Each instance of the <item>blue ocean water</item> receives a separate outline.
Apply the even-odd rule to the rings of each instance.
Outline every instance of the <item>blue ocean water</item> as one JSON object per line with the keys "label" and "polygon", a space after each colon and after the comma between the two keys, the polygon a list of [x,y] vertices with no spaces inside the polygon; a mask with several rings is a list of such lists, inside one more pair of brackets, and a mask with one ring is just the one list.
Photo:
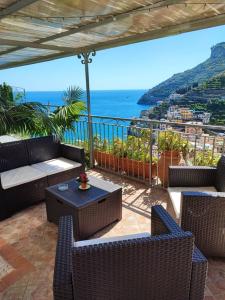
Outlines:
{"label": "blue ocean water", "polygon": [[[145,90],[113,90],[97,91],[91,91],[91,111],[93,115],[108,116],[126,118],[139,117],[140,111],[148,107],[142,105],[138,105],[137,102],[142,95],[147,91]],[[39,91],[35,92],[26,92],[26,101],[37,101],[46,104],[50,103],[52,105],[61,105],[63,102],[63,92],[59,91]],[[85,100],[85,94],[84,97]]]}

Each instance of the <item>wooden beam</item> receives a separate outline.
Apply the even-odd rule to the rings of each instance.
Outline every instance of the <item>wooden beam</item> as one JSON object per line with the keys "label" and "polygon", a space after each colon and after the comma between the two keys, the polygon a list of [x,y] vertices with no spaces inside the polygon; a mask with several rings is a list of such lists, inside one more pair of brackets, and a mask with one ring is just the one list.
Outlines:
{"label": "wooden beam", "polygon": [[20,46],[16,46],[18,47],[14,47],[7,50],[2,51],[1,53],[0,51],[0,57],[3,55],[12,53],[19,50],[24,49],[24,47]]}
{"label": "wooden beam", "polygon": [[[23,48],[27,47],[32,48],[44,49],[58,51],[62,51],[71,53],[75,51],[74,50],[72,47],[62,47],[53,45],[41,44],[34,42],[28,42],[24,41],[12,40],[0,38],[0,44],[4,45],[13,46],[17,46],[23,49]],[[11,49],[9,49],[15,51],[15,48]],[[4,53],[2,54],[0,51],[0,55],[3,55]],[[7,50],[3,52],[6,52],[7,55]]]}
{"label": "wooden beam", "polygon": [[2,65],[0,65],[0,70],[3,70],[16,67],[24,66],[38,63],[50,61],[56,59],[68,57],[73,55],[72,54],[66,53],[62,53],[60,54],[53,54],[45,56],[33,58],[26,60],[22,62],[13,63],[9,63]]}
{"label": "wooden beam", "polygon": [[34,4],[32,3],[39,1],[37,0],[20,0],[16,1],[16,2],[12,4],[7,7],[0,10],[0,19],[1,19],[18,11],[29,5]]}
{"label": "wooden beam", "polygon": [[[35,43],[39,43],[39,44],[55,40],[56,39],[62,38],[70,35],[89,30],[96,28],[100,26],[103,26],[108,24],[114,22],[112,16],[107,17],[102,20],[99,20],[99,22],[92,22],[88,24],[81,26],[77,28],[73,28],[50,36],[45,38],[41,38],[41,39],[35,41]],[[145,8],[152,9],[160,8],[165,7],[169,5],[180,4],[185,3],[184,0],[163,0],[165,1],[160,1],[156,3],[145,6]],[[128,17],[131,12],[131,10],[129,11],[124,12],[126,13],[121,13],[115,16],[117,21],[121,20]],[[17,46],[17,47],[5,51],[1,53],[0,54],[0,55],[12,53],[12,52],[20,50],[24,48],[26,48],[22,46]],[[134,11],[139,12],[142,8],[143,10],[143,5],[142,7],[139,7]]]}

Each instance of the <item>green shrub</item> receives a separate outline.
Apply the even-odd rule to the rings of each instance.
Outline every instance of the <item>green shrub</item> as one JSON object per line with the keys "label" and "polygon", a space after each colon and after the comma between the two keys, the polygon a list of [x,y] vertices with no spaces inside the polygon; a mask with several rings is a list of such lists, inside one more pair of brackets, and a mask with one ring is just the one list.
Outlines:
{"label": "green shrub", "polygon": [[218,154],[212,154],[212,151],[206,150],[208,151],[198,151],[196,154],[195,165],[200,166],[216,166],[219,159],[220,159],[220,155]]}
{"label": "green shrub", "polygon": [[[100,151],[107,153],[111,153],[117,156],[123,158],[121,157],[132,159],[139,161],[149,162],[150,160],[150,139],[152,138],[151,131],[148,129],[137,130],[138,136],[133,136],[129,135],[126,140],[122,140],[119,138],[117,138],[112,141],[109,141],[105,139],[104,140],[100,140],[99,136],[95,136],[94,139],[94,149]],[[157,161],[157,157],[152,157],[152,161],[156,163]]]}
{"label": "green shrub", "polygon": [[162,131],[164,132],[160,132],[158,136],[158,149],[160,152],[167,151],[177,151],[182,152],[184,159],[187,156],[189,149],[190,146],[188,140],[182,137],[180,133],[178,133],[171,131]]}

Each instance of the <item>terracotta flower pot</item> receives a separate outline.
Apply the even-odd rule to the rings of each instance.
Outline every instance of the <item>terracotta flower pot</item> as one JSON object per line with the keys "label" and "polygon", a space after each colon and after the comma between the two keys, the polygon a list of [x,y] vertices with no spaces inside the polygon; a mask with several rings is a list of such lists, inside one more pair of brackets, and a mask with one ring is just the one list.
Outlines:
{"label": "terracotta flower pot", "polygon": [[168,185],[168,170],[169,166],[175,165],[179,165],[180,159],[181,161],[181,156],[179,151],[175,151],[175,150],[173,151],[165,151],[161,153],[161,156],[158,163],[158,174],[161,182],[163,186],[167,187]]}
{"label": "terracotta flower pot", "polygon": [[[138,161],[133,159],[125,158],[120,158],[119,161],[119,167],[121,171],[126,172],[127,175],[138,177],[145,179],[147,179],[149,178],[150,168],[150,164],[147,162]],[[157,170],[156,164],[152,164],[151,169],[151,176],[152,178],[156,177],[156,168]]]}
{"label": "terracotta flower pot", "polygon": [[[113,154],[95,150],[94,152],[94,156],[95,160],[100,167],[111,169],[115,171],[125,172],[128,175],[145,179],[149,179],[149,170],[150,164],[146,162],[139,161],[127,158],[120,158]],[[152,178],[156,177],[156,176],[157,170],[156,172],[157,167],[156,164],[152,164],[151,174]]]}
{"label": "terracotta flower pot", "polygon": [[108,168],[118,171],[119,159],[118,157],[113,154],[100,151],[96,150],[94,152],[94,158],[99,166],[101,167]]}
{"label": "terracotta flower pot", "polygon": [[87,185],[87,182],[81,182],[81,187],[82,189],[86,189]]}

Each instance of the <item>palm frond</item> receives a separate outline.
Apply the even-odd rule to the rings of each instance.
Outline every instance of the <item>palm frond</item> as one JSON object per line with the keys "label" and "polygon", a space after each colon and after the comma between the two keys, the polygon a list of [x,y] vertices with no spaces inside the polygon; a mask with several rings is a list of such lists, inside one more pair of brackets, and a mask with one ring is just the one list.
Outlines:
{"label": "palm frond", "polygon": [[78,119],[80,114],[85,111],[86,108],[85,103],[79,100],[83,94],[83,91],[77,87],[70,87],[65,94],[65,105],[58,108],[49,114],[49,112],[46,106],[38,102],[29,102],[23,103],[13,100],[8,101],[4,96],[5,92],[11,91],[6,84],[7,89],[4,87],[2,94],[0,92],[0,135],[13,133],[15,134],[19,134],[36,136],[50,134],[54,134],[62,137],[66,130],[70,129],[74,129],[74,122]]}
{"label": "palm frond", "polygon": [[79,87],[74,86],[70,86],[64,93],[63,100],[66,105],[70,104],[74,102],[79,102],[82,98],[84,94],[83,90]]}
{"label": "palm frond", "polygon": [[6,106],[13,105],[14,101],[13,91],[11,86],[7,85],[4,81],[3,84],[0,84],[0,105]]}
{"label": "palm frond", "polygon": [[35,102],[30,102],[11,106],[6,108],[0,106],[0,134],[16,133],[20,133],[32,135],[42,135],[48,133],[57,133],[57,127],[48,116],[47,111],[44,106],[39,103]]}
{"label": "palm frond", "polygon": [[80,114],[86,110],[86,106],[84,102],[80,101],[76,101],[78,102],[73,103],[60,107],[54,112],[51,115],[50,113],[50,117],[55,125],[56,125],[61,132],[64,132],[69,129],[74,129],[74,122],[78,119]]}

